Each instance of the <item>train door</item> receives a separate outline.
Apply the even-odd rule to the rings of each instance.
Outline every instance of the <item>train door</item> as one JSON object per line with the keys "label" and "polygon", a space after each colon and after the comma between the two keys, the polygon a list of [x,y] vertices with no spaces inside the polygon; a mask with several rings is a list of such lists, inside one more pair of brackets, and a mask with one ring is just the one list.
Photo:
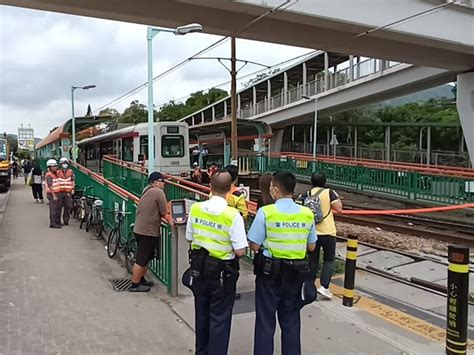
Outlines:
{"label": "train door", "polygon": [[133,161],[133,137],[126,137],[128,138],[123,138],[121,141],[121,159],[125,161]]}
{"label": "train door", "polygon": [[121,160],[122,158],[122,139],[117,139],[113,141],[113,153],[117,158]]}

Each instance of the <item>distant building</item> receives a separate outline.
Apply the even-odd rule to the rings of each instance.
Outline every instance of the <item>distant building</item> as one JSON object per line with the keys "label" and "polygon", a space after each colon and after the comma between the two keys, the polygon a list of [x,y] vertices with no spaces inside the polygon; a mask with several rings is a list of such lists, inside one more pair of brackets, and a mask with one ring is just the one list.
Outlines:
{"label": "distant building", "polygon": [[35,147],[35,143],[34,132],[33,128],[29,125],[25,128],[22,123],[18,129],[18,149],[25,150],[29,150],[27,151],[33,152]]}

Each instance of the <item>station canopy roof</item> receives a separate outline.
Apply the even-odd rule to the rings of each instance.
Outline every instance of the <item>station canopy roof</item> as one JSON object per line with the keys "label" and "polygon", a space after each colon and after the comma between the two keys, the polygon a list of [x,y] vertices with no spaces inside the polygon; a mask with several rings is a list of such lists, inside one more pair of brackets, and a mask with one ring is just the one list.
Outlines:
{"label": "station canopy roof", "polygon": [[[206,141],[206,137],[210,138],[214,134],[224,134],[228,139],[231,135],[231,120],[229,119],[217,120],[219,121],[205,123],[192,126],[189,129],[190,140],[193,141],[197,138],[198,141]],[[268,138],[272,136],[272,130],[270,126],[264,122],[244,119],[237,119],[238,133],[238,140],[251,140],[259,137],[264,138]]]}
{"label": "station canopy roof", "polygon": [[[37,144],[36,143],[35,150],[62,139],[60,138],[67,138],[71,136],[72,128],[72,119],[69,119],[58,127],[51,131],[49,135],[42,140]],[[76,133],[86,128],[91,127],[106,121],[110,120],[111,116],[85,116],[83,117],[76,117],[75,119]]]}

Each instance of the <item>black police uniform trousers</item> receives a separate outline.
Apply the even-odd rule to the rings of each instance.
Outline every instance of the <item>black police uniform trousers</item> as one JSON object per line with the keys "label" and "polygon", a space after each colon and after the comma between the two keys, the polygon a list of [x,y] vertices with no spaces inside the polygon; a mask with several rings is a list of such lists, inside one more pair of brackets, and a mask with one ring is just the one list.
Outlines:
{"label": "black police uniform trousers", "polygon": [[223,355],[227,354],[230,335],[233,308],[235,296],[235,287],[232,293],[225,290],[219,279],[214,279],[202,277],[194,281],[193,291],[195,302],[196,346],[196,355]]}
{"label": "black police uniform trousers", "polygon": [[281,330],[281,345],[282,355],[301,355],[300,326],[300,293],[302,284],[298,282],[292,283],[283,288],[281,277],[275,278],[263,275],[257,275],[256,280],[256,294],[255,298],[256,314],[256,318],[254,340],[254,355],[272,355],[274,352],[274,336],[276,325],[276,312],[278,315],[278,319]]}

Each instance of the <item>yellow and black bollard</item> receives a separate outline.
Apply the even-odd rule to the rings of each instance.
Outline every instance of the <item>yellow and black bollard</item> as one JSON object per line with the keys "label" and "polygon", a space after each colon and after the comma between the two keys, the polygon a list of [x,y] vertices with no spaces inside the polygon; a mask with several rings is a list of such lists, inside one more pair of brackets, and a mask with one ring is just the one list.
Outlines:
{"label": "yellow and black bollard", "polygon": [[357,255],[358,237],[354,235],[349,235],[347,241],[347,250],[345,268],[344,284],[343,303],[344,306],[351,307],[353,306],[354,293],[355,281],[356,263]]}
{"label": "yellow and black bollard", "polygon": [[452,355],[467,354],[468,307],[469,281],[469,247],[450,245],[448,248],[448,258],[449,264],[448,268],[447,301],[447,314],[446,337],[446,354]]}

